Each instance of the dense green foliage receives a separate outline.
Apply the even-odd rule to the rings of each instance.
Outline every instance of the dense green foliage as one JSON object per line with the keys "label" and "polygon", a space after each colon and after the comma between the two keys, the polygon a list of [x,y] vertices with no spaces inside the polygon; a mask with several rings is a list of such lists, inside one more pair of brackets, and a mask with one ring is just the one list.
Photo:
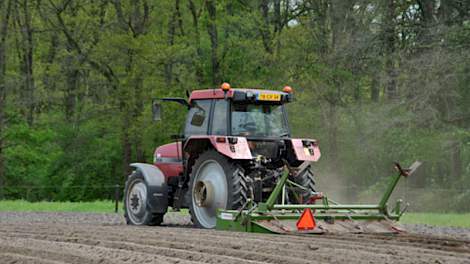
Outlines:
{"label": "dense green foliage", "polygon": [[429,190],[423,206],[433,202],[435,189],[459,190],[444,192],[454,201],[451,210],[470,210],[470,39],[470,5],[468,1],[406,0],[220,0],[121,0],[0,0],[0,197],[39,200],[45,199],[77,201],[112,198],[112,185],[124,182],[131,161],[151,161],[154,147],[169,141],[169,136],[181,129],[184,111],[174,106],[165,109],[163,123],[151,123],[150,107],[151,97],[184,96],[184,91],[217,86],[224,80],[236,87],[280,89],[287,84],[295,88],[296,102],[289,106],[291,124],[295,136],[319,139],[323,157],[317,167],[320,185],[354,198],[356,194],[383,188],[393,161],[400,160],[406,165],[418,158],[425,163],[415,178],[409,180],[409,187]]}

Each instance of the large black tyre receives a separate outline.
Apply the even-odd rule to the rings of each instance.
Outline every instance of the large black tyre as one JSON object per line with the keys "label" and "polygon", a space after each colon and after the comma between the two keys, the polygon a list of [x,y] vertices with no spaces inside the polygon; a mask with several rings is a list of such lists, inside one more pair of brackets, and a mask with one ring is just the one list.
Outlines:
{"label": "large black tyre", "polygon": [[131,175],[129,175],[125,185],[124,198],[124,214],[127,225],[147,225],[151,226],[160,225],[163,221],[164,213],[152,213],[149,208],[147,198],[148,186],[142,174],[139,170],[135,170]]}
{"label": "large black tyre", "polygon": [[[244,205],[247,200],[248,191],[246,178],[242,167],[238,164],[214,150],[208,150],[199,156],[192,167],[189,186],[189,190],[191,194],[189,209],[193,223],[195,227],[204,228],[215,228],[216,218],[216,209],[238,209]],[[207,192],[205,195],[201,194],[205,191]]]}
{"label": "large black tyre", "polygon": [[314,193],[316,192],[314,176],[311,166],[309,166],[306,168],[299,174],[294,177],[291,177],[290,180],[303,187],[305,189],[299,188],[293,188],[293,191],[296,192],[296,195],[292,194],[290,195],[294,197],[298,196],[297,203],[307,203]]}

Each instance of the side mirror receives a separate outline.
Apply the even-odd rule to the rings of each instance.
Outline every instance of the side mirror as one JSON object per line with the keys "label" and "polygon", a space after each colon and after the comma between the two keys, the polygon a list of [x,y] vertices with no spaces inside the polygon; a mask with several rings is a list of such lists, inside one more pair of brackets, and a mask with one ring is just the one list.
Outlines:
{"label": "side mirror", "polygon": [[153,121],[160,121],[161,119],[161,105],[157,102],[153,102],[152,105],[152,115]]}

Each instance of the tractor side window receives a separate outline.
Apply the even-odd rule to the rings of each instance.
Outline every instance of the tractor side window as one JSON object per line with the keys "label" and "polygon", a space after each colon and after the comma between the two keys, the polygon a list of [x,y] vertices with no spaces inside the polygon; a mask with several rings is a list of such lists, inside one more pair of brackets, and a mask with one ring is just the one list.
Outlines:
{"label": "tractor side window", "polygon": [[212,126],[212,134],[215,135],[227,135],[227,120],[228,102],[225,100],[215,100],[215,101]]}
{"label": "tractor side window", "polygon": [[211,103],[210,100],[194,100],[188,113],[188,117],[185,129],[185,136],[194,135],[207,135],[208,123],[210,108]]}

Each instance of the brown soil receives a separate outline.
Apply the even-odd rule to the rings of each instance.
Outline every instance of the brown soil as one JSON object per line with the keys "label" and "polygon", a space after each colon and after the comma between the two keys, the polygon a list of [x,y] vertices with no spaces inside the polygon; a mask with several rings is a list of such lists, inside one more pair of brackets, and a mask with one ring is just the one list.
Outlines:
{"label": "brown soil", "polygon": [[352,234],[304,236],[270,235],[229,232],[188,228],[187,218],[169,214],[164,221],[171,226],[157,227],[137,227],[124,225],[121,216],[106,214],[51,213],[0,213],[0,263],[228,263],[386,263],[470,263],[470,240],[454,237],[434,236],[410,233],[397,235],[356,235]]}

